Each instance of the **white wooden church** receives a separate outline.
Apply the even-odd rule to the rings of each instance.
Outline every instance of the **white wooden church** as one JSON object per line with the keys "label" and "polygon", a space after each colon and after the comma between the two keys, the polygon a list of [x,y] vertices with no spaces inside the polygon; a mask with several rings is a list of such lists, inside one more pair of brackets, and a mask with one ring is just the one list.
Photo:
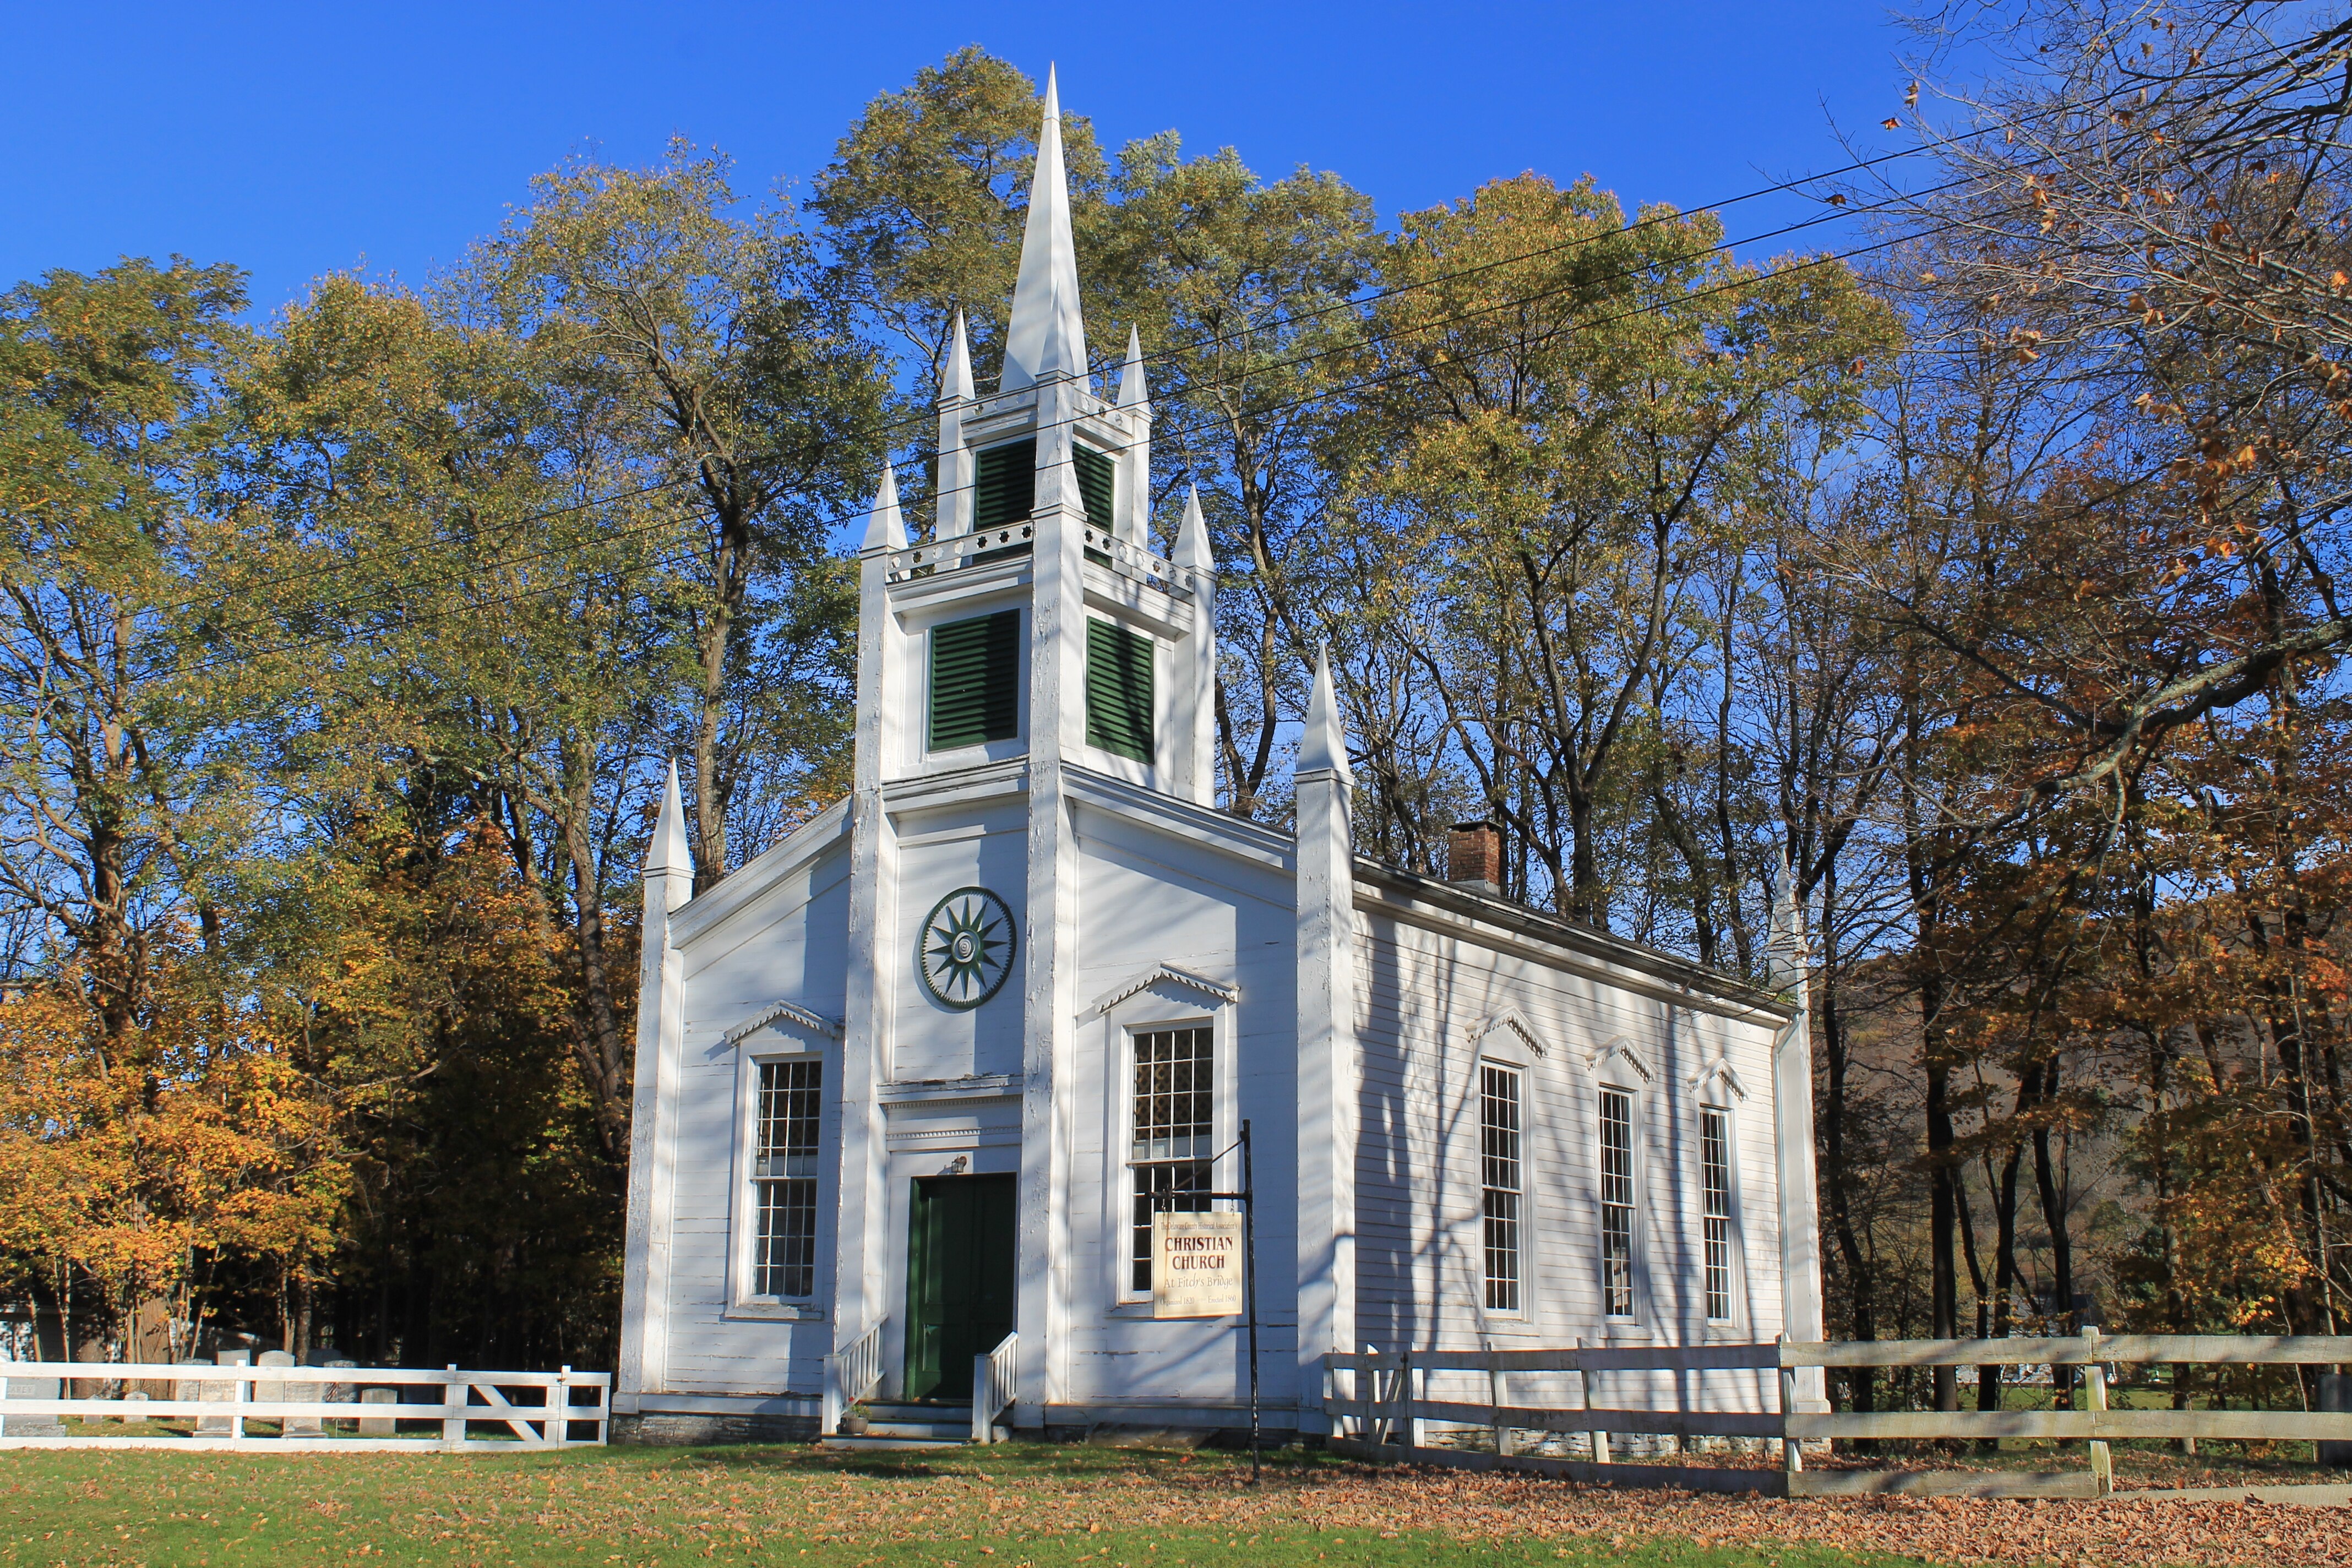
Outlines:
{"label": "white wooden church", "polygon": [[1808,1044],[1795,1006],[1678,958],[1560,922],[1498,897],[1492,830],[1458,828],[1449,881],[1411,875],[1350,853],[1349,752],[1328,669],[1318,671],[1297,766],[1295,834],[1220,813],[1213,796],[1214,563],[1196,500],[1164,555],[1150,527],[1151,410],[1133,336],[1114,396],[1092,392],[1051,79],[1011,323],[995,392],[978,394],[961,322],[940,399],[938,510],[930,539],[910,542],[886,471],[863,546],[854,792],[701,897],[694,897],[675,773],[647,860],[618,1414],[649,1441],[813,1433],[832,1377],[842,1399],[968,1404],[976,1355],[994,1353],[1014,1429],[1242,1426],[1249,1376],[1241,1319],[1154,1319],[1150,1213],[1239,1185],[1237,1131],[1253,1128],[1265,1421],[1270,1432],[1321,1433],[1326,1352],[1819,1339],[1821,1319]]}

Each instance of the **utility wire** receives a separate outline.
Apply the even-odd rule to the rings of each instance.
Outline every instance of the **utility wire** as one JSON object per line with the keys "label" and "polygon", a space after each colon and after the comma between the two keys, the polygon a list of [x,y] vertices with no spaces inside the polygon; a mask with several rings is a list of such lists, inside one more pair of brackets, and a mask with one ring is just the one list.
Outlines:
{"label": "utility wire", "polygon": [[[1549,341],[1567,332],[1607,326],[1662,311],[1668,305],[1754,286],[1756,279],[1741,278],[1723,281],[1675,297],[1675,300],[1643,305],[1608,317],[1563,322],[1507,346],[1514,350]],[[185,668],[156,672],[160,676],[197,675],[272,655],[335,647],[372,635],[365,631],[348,631],[234,655],[215,656]],[[1343,386],[1274,405],[1260,412],[1280,413],[1410,375],[1425,374],[1420,365],[1405,365],[1354,381]],[[1807,259],[1771,276],[1780,277],[1831,266],[1911,242],[1919,235],[1908,233],[1869,245]],[[567,584],[561,582],[506,597],[490,597],[436,614],[431,619],[465,611],[491,609],[555,591]],[[458,572],[433,579],[390,584],[373,596],[456,578],[472,578],[473,573]],[[539,552],[539,558],[568,553],[603,542],[600,538]],[[1960,226],[1960,220],[1952,220],[1924,232]],[[1191,428],[1209,428],[1213,423],[1205,419]],[[1502,351],[1489,350],[1467,358]]]}
{"label": "utility wire", "polygon": [[[1512,296],[1432,321],[1416,323],[1249,368],[1237,377],[1202,382],[1188,389],[1195,395],[1241,385],[1247,378],[1259,377],[1337,355],[1356,353],[1401,337],[1423,335],[1513,310],[1573,291],[1644,275],[1646,268],[1636,266],[1596,278],[1568,280],[1547,289]],[[1549,342],[1564,330],[1598,328],[1662,311],[1671,306],[1763,281],[1760,278],[1732,279],[1615,315],[1578,322],[1574,321],[1507,347]],[[493,570],[587,548],[662,528],[692,526],[691,520],[669,520],[519,556],[483,563],[466,571]],[[1817,216],[1779,228],[1721,242],[1696,255],[1709,256],[1780,237],[1830,222],[1882,210],[1893,201],[1870,207]],[[1283,413],[1328,401],[1354,390],[1383,384],[1419,368],[1408,366],[1355,380],[1347,385],[1255,409],[1259,416]],[[608,499],[607,504],[694,482],[695,475],[686,472]],[[331,605],[347,607],[409,587],[428,585],[432,579],[417,579],[371,589],[353,599],[331,601]],[[270,586],[344,569],[363,556],[325,564],[306,573],[290,574],[259,586]],[[1219,427],[1220,422],[1207,417],[1164,433],[1164,438],[1179,442],[1191,436]],[[935,506],[948,498],[973,491],[975,484],[936,488],[924,497]],[[596,504],[590,501],[519,519],[511,525],[519,528],[540,517],[562,515]],[[1084,415],[1036,426],[1034,433],[1041,436],[1078,422]],[[233,590],[213,596],[212,603],[247,596],[249,590]],[[840,527],[866,513],[851,513],[831,518],[828,526]],[[1915,200],[1948,187],[1939,186],[1904,195],[1899,200]],[[1764,277],[1786,276],[1816,264],[1811,262]],[[1840,260],[1860,250],[1818,259]],[[1480,351],[1467,357],[1479,357],[1499,350]],[[247,627],[226,627],[226,636]],[[758,461],[757,454],[742,461]],[[1602,237],[1582,237],[1582,242]]]}
{"label": "utility wire", "polygon": [[[1774,195],[1797,192],[1895,162],[1956,146],[1992,133],[2091,110],[2123,97],[2147,92],[2146,86],[2117,89],[2080,104],[2059,105],[2041,113],[1940,137],[1937,141],[1851,161],[1838,167],[1749,189],[1715,202],[1676,208],[1612,229],[1579,237],[1304,310],[1277,315],[1241,329],[1263,333],[1340,311],[1361,310],[1379,301],[1688,217],[1694,214],[1715,212]],[[1840,210],[1723,245],[1752,245],[1844,218],[1859,216],[1974,182],[1982,176],[1972,175],[1849,211]],[[516,529],[550,518],[635,499],[688,480],[682,475],[598,500],[524,514],[506,525]],[[390,546],[323,566],[306,569],[246,586],[244,590],[282,585],[397,551]],[[1142,356],[1145,365],[1177,363],[1185,354],[1223,345],[1231,340],[1222,332]],[[880,437],[922,426],[937,416],[927,409],[881,425],[872,433]],[[2256,49],[2236,58],[2205,66],[2206,74],[2223,71],[2276,51]],[[202,595],[155,608],[166,614],[191,607],[215,596]],[[1253,374],[1306,362],[1311,355],[1255,367]],[[1349,350],[1384,340],[1377,336],[1346,344]],[[1191,390],[1213,389],[1227,383],[1199,383]],[[1424,331],[1448,323],[1441,321],[1412,329]],[[1509,309],[1512,301],[1493,309]]]}

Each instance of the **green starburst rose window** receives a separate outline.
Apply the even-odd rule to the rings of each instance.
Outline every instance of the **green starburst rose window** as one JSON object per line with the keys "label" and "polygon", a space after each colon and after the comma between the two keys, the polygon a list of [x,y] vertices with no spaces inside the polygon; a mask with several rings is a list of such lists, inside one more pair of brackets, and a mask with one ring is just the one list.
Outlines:
{"label": "green starburst rose window", "polygon": [[977,1007],[999,992],[1011,972],[1016,943],[1015,921],[1001,898],[985,889],[966,886],[941,898],[925,919],[918,939],[918,968],[926,990],[942,1005],[960,1011]]}

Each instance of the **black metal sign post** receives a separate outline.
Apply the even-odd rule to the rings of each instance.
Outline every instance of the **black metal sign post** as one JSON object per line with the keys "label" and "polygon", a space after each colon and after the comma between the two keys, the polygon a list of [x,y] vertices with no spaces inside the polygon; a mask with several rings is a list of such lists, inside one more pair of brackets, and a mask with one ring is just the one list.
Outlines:
{"label": "black metal sign post", "polygon": [[1192,1204],[1231,1200],[1241,1204],[1244,1226],[1244,1291],[1249,1370],[1250,1446],[1252,1464],[1251,1485],[1261,1481],[1260,1381],[1254,1227],[1254,1175],[1251,1151],[1251,1123],[1244,1119],[1236,1146],[1242,1155],[1243,1187],[1239,1192],[1164,1191],[1151,1194],[1155,1212],[1175,1212],[1178,1199]]}

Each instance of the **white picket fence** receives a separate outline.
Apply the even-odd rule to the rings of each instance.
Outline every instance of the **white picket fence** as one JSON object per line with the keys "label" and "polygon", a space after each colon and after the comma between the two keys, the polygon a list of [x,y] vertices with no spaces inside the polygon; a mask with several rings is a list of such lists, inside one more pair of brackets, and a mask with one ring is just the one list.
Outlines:
{"label": "white picket fence", "polygon": [[[14,1362],[0,1363],[0,1448],[69,1447],[278,1452],[352,1451],[509,1452],[605,1444],[612,1374],[563,1369],[555,1373],[291,1366]],[[73,1435],[55,1430],[61,1417],[95,1424],[193,1418],[198,1426],[188,1436]],[[108,1396],[73,1396],[76,1383],[112,1387]],[[171,1397],[138,1397],[137,1384],[169,1385]],[[407,1390],[437,1390],[422,1403],[407,1402]],[[277,1422],[276,1433],[256,1433],[250,1422]],[[352,1397],[324,1398],[331,1390],[348,1387]],[[577,1403],[579,1390],[593,1390],[593,1403]],[[45,1396],[29,1396],[26,1384],[42,1385]]]}

